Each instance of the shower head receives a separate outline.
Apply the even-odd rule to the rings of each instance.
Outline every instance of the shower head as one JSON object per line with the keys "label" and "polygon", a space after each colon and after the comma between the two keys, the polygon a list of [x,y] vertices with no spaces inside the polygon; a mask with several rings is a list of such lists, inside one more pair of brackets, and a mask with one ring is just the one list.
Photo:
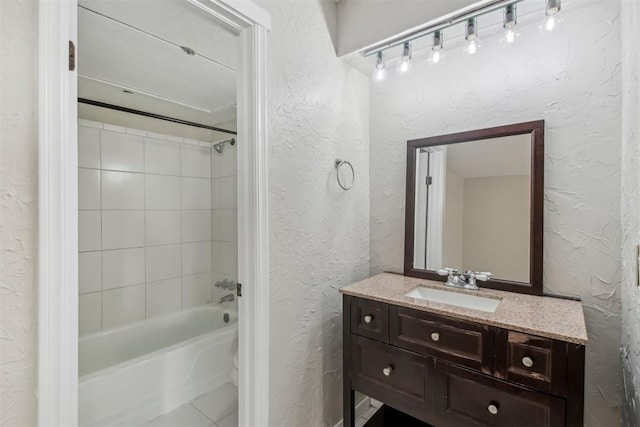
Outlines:
{"label": "shower head", "polygon": [[218,153],[222,154],[224,150],[224,146],[227,142],[228,143],[233,146],[236,142],[235,138],[229,138],[231,139],[224,140],[217,143],[213,145],[213,147]]}

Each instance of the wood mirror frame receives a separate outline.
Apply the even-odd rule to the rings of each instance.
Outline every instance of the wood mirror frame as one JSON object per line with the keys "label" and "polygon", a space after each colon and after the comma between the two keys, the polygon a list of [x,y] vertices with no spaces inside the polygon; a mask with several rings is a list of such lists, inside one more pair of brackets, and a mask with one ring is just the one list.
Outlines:
{"label": "wood mirror frame", "polygon": [[529,283],[498,279],[496,278],[480,283],[480,287],[527,294],[543,295],[543,221],[544,189],[544,120],[502,126],[465,132],[411,140],[407,141],[406,199],[405,232],[404,275],[412,277],[441,281],[446,281],[446,277],[440,276],[434,271],[413,268],[414,252],[416,152],[417,148],[445,145],[526,134],[531,135],[531,167],[530,220]]}

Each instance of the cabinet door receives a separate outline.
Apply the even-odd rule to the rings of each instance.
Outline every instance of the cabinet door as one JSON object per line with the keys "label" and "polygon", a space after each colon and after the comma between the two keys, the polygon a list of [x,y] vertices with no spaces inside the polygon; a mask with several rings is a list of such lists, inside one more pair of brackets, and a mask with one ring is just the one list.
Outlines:
{"label": "cabinet door", "polygon": [[565,400],[514,385],[459,367],[442,362],[437,362],[436,367],[438,380],[437,405],[437,414],[442,420],[441,425],[458,427],[471,426],[519,427],[556,427],[565,425]]}
{"label": "cabinet door", "polygon": [[433,359],[402,350],[379,342],[351,334],[351,380],[354,389],[383,402],[397,409],[422,420],[429,422],[432,418],[434,403],[435,380]]}

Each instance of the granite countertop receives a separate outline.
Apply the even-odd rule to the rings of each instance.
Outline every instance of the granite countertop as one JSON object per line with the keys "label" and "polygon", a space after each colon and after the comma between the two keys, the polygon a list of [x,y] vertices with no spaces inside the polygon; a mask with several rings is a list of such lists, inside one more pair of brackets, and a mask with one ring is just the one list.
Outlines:
{"label": "granite countertop", "polygon": [[[461,319],[473,321],[480,323],[568,342],[585,345],[588,341],[583,311],[582,302],[552,297],[536,296],[482,288],[477,291],[470,291],[448,287],[442,282],[421,279],[387,273],[383,273],[342,288],[340,292],[347,295],[364,298]],[[408,297],[404,295],[417,287],[425,287],[476,295],[501,300],[500,304],[493,313]]]}

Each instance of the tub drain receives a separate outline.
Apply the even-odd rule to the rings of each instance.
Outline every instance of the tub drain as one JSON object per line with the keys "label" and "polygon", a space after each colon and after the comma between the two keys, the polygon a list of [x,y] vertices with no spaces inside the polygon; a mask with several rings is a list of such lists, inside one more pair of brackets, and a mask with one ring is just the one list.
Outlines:
{"label": "tub drain", "polygon": [[230,317],[228,313],[224,313],[223,318],[223,319],[225,323],[229,323]]}

